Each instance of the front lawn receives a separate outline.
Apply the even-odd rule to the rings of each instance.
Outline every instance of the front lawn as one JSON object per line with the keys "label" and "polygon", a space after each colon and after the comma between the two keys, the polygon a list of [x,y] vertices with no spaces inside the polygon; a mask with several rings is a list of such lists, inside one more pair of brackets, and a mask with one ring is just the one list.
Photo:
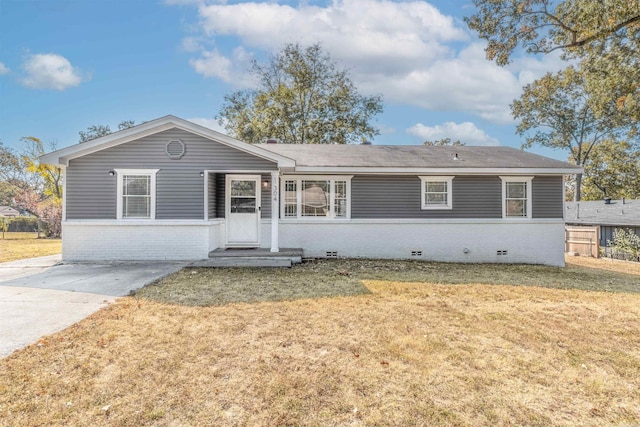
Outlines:
{"label": "front lawn", "polygon": [[3,239],[0,233],[0,263],[35,257],[53,255],[61,253],[61,239],[53,239],[37,238],[37,233],[28,233],[6,232]]}
{"label": "front lawn", "polygon": [[365,294],[370,291],[362,284],[364,280],[377,280],[456,284],[480,283],[545,287],[563,289],[601,290],[619,292],[640,293],[640,264],[578,257],[567,257],[567,266],[562,268],[528,265],[464,264],[434,263],[415,261],[377,260],[317,260],[306,262],[291,269],[201,268],[185,269],[137,292],[139,297],[162,302],[201,306],[218,305],[237,302],[277,301],[294,299]]}
{"label": "front lawn", "polygon": [[[137,296],[123,298],[71,328],[0,360],[0,425],[355,425],[487,425],[640,425],[640,271],[621,263],[597,261],[588,267],[573,263],[566,269],[531,266],[473,266],[456,264],[398,263],[375,261],[322,261],[287,270],[187,269],[139,292]],[[170,300],[172,293],[180,304],[151,301],[151,297]],[[302,298],[313,295],[331,295],[331,283],[337,284],[332,297]],[[617,292],[597,292],[581,290],[607,288]]]}

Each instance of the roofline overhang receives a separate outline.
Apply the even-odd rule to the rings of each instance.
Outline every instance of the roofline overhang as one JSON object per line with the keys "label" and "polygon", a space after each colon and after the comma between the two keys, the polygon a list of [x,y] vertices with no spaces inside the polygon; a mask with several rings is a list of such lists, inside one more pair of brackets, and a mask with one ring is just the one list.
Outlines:
{"label": "roofline overhang", "polygon": [[428,168],[406,167],[345,167],[323,166],[318,167],[312,166],[295,166],[295,173],[321,173],[350,174],[354,173],[365,174],[391,174],[395,175],[438,174],[467,175],[522,175],[526,174],[541,175],[567,175],[580,173],[584,172],[582,168],[479,168]]}
{"label": "roofline overhang", "polygon": [[172,129],[177,128],[215,141],[255,156],[278,163],[278,167],[291,168],[295,167],[295,161],[287,157],[241,141],[218,132],[172,115],[168,115],[157,119],[83,143],[74,145],[45,154],[39,158],[41,163],[65,167],[69,165],[69,161],[84,156],[129,142],[138,139]]}

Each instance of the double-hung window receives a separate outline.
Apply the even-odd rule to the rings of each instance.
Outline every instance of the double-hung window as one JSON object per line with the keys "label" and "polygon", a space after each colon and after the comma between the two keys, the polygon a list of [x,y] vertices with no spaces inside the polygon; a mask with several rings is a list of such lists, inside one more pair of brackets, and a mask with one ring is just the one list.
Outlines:
{"label": "double-hung window", "polygon": [[423,210],[436,209],[452,209],[452,186],[453,176],[421,176],[422,188],[422,193],[421,206]]}
{"label": "double-hung window", "polygon": [[117,179],[117,219],[155,219],[156,191],[156,175],[159,169],[116,169]]}
{"label": "double-hung window", "polygon": [[503,218],[531,218],[532,204],[532,181],[533,177],[509,177],[501,176],[502,184],[502,194]]}
{"label": "double-hung window", "polygon": [[283,177],[281,186],[284,190],[282,200],[282,218],[320,218],[343,219],[350,218],[350,177],[336,176],[327,177],[321,176],[305,176],[303,177]]}

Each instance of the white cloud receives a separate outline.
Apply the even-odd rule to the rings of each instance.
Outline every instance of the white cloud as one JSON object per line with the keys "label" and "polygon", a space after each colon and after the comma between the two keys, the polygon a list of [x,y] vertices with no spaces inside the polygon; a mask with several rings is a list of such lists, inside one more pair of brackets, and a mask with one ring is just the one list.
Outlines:
{"label": "white cloud", "polygon": [[[270,2],[261,3],[253,1],[231,4],[199,4],[200,41],[207,39],[211,42],[221,37],[240,38],[242,47],[230,54],[217,50],[206,50],[188,36],[183,43],[184,49],[202,52],[189,62],[199,74],[241,86],[253,83],[246,76],[248,57],[255,51],[278,52],[286,43],[299,42],[304,45],[320,42],[336,61],[350,70],[353,82],[366,94],[382,93],[385,101],[413,105],[429,110],[466,112],[496,123],[513,123],[508,105],[519,96],[522,85],[558,65],[558,59],[549,55],[541,60],[530,57],[503,68],[485,59],[484,44],[472,41],[468,33],[450,16],[444,15],[435,7],[425,1],[353,0],[334,0],[323,6],[302,2],[295,6]],[[236,53],[242,48],[242,56]]]}
{"label": "white cloud", "polygon": [[220,125],[216,119],[210,118],[188,118],[187,120],[194,123],[221,133],[226,134],[226,130]]}
{"label": "white cloud", "polygon": [[65,57],[51,53],[49,54],[34,54],[28,56],[23,65],[25,74],[21,81],[25,86],[36,89],[52,89],[61,91],[78,85],[84,80],[88,79],[88,77],[83,77],[83,73],[78,69],[72,66],[70,62]]}
{"label": "white cloud", "polygon": [[203,50],[200,58],[190,60],[190,64],[196,72],[208,78],[218,78],[228,83],[231,83],[237,86],[249,86],[252,82],[251,78],[246,72],[249,68],[252,57],[243,47],[237,47],[229,58],[219,53],[217,49],[209,51]]}
{"label": "white cloud", "polygon": [[510,115],[509,105],[520,93],[520,85],[516,77],[509,71],[485,60],[482,45],[475,43],[463,49],[456,57],[447,57],[425,64],[420,68],[411,69],[393,76],[377,75],[357,75],[362,90],[373,91],[377,87],[384,92],[385,100],[418,106],[429,110],[444,111],[462,111],[471,113],[490,121],[498,123],[509,123],[513,120]]}
{"label": "white cloud", "polygon": [[8,74],[10,71],[10,70],[6,65],[5,67],[4,63],[0,62],[0,75]]}
{"label": "white cloud", "polygon": [[383,125],[378,125],[377,128],[380,132],[381,134],[386,135],[394,134],[396,131],[396,129],[395,128]]}
{"label": "white cloud", "polygon": [[279,49],[285,44],[294,41],[307,45],[319,41],[336,57],[347,63],[387,68],[391,70],[400,70],[411,64],[414,66],[449,50],[439,42],[467,40],[468,36],[464,31],[454,25],[453,19],[440,13],[434,6],[422,1],[395,2],[383,0],[336,0],[324,7],[302,4],[296,8],[281,4],[252,2],[226,5],[200,6],[199,11],[203,31],[210,36],[226,35],[239,36],[246,45],[271,51]]}
{"label": "white cloud", "polygon": [[490,136],[480,129],[474,123],[468,122],[459,123],[451,122],[446,122],[441,125],[432,126],[426,126],[419,123],[407,129],[407,133],[417,136],[423,141],[427,140],[431,141],[449,138],[453,141],[458,140],[467,145],[480,146],[493,146],[500,145],[499,141],[495,138]]}
{"label": "white cloud", "polygon": [[566,61],[562,60],[560,51],[556,51],[545,55],[539,60],[533,57],[529,56],[518,58],[511,63],[507,68],[515,74],[516,74],[520,85],[523,86],[531,83],[535,80],[541,77],[548,72],[558,72],[576,61]]}

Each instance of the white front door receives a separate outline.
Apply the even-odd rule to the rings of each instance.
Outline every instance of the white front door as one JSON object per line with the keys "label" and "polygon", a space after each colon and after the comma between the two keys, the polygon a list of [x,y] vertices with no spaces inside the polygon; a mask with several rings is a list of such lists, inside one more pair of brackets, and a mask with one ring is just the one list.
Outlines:
{"label": "white front door", "polygon": [[259,246],[259,235],[260,213],[261,202],[260,197],[260,187],[261,177],[258,175],[226,175],[226,223],[227,245],[232,246],[242,246],[246,247]]}

